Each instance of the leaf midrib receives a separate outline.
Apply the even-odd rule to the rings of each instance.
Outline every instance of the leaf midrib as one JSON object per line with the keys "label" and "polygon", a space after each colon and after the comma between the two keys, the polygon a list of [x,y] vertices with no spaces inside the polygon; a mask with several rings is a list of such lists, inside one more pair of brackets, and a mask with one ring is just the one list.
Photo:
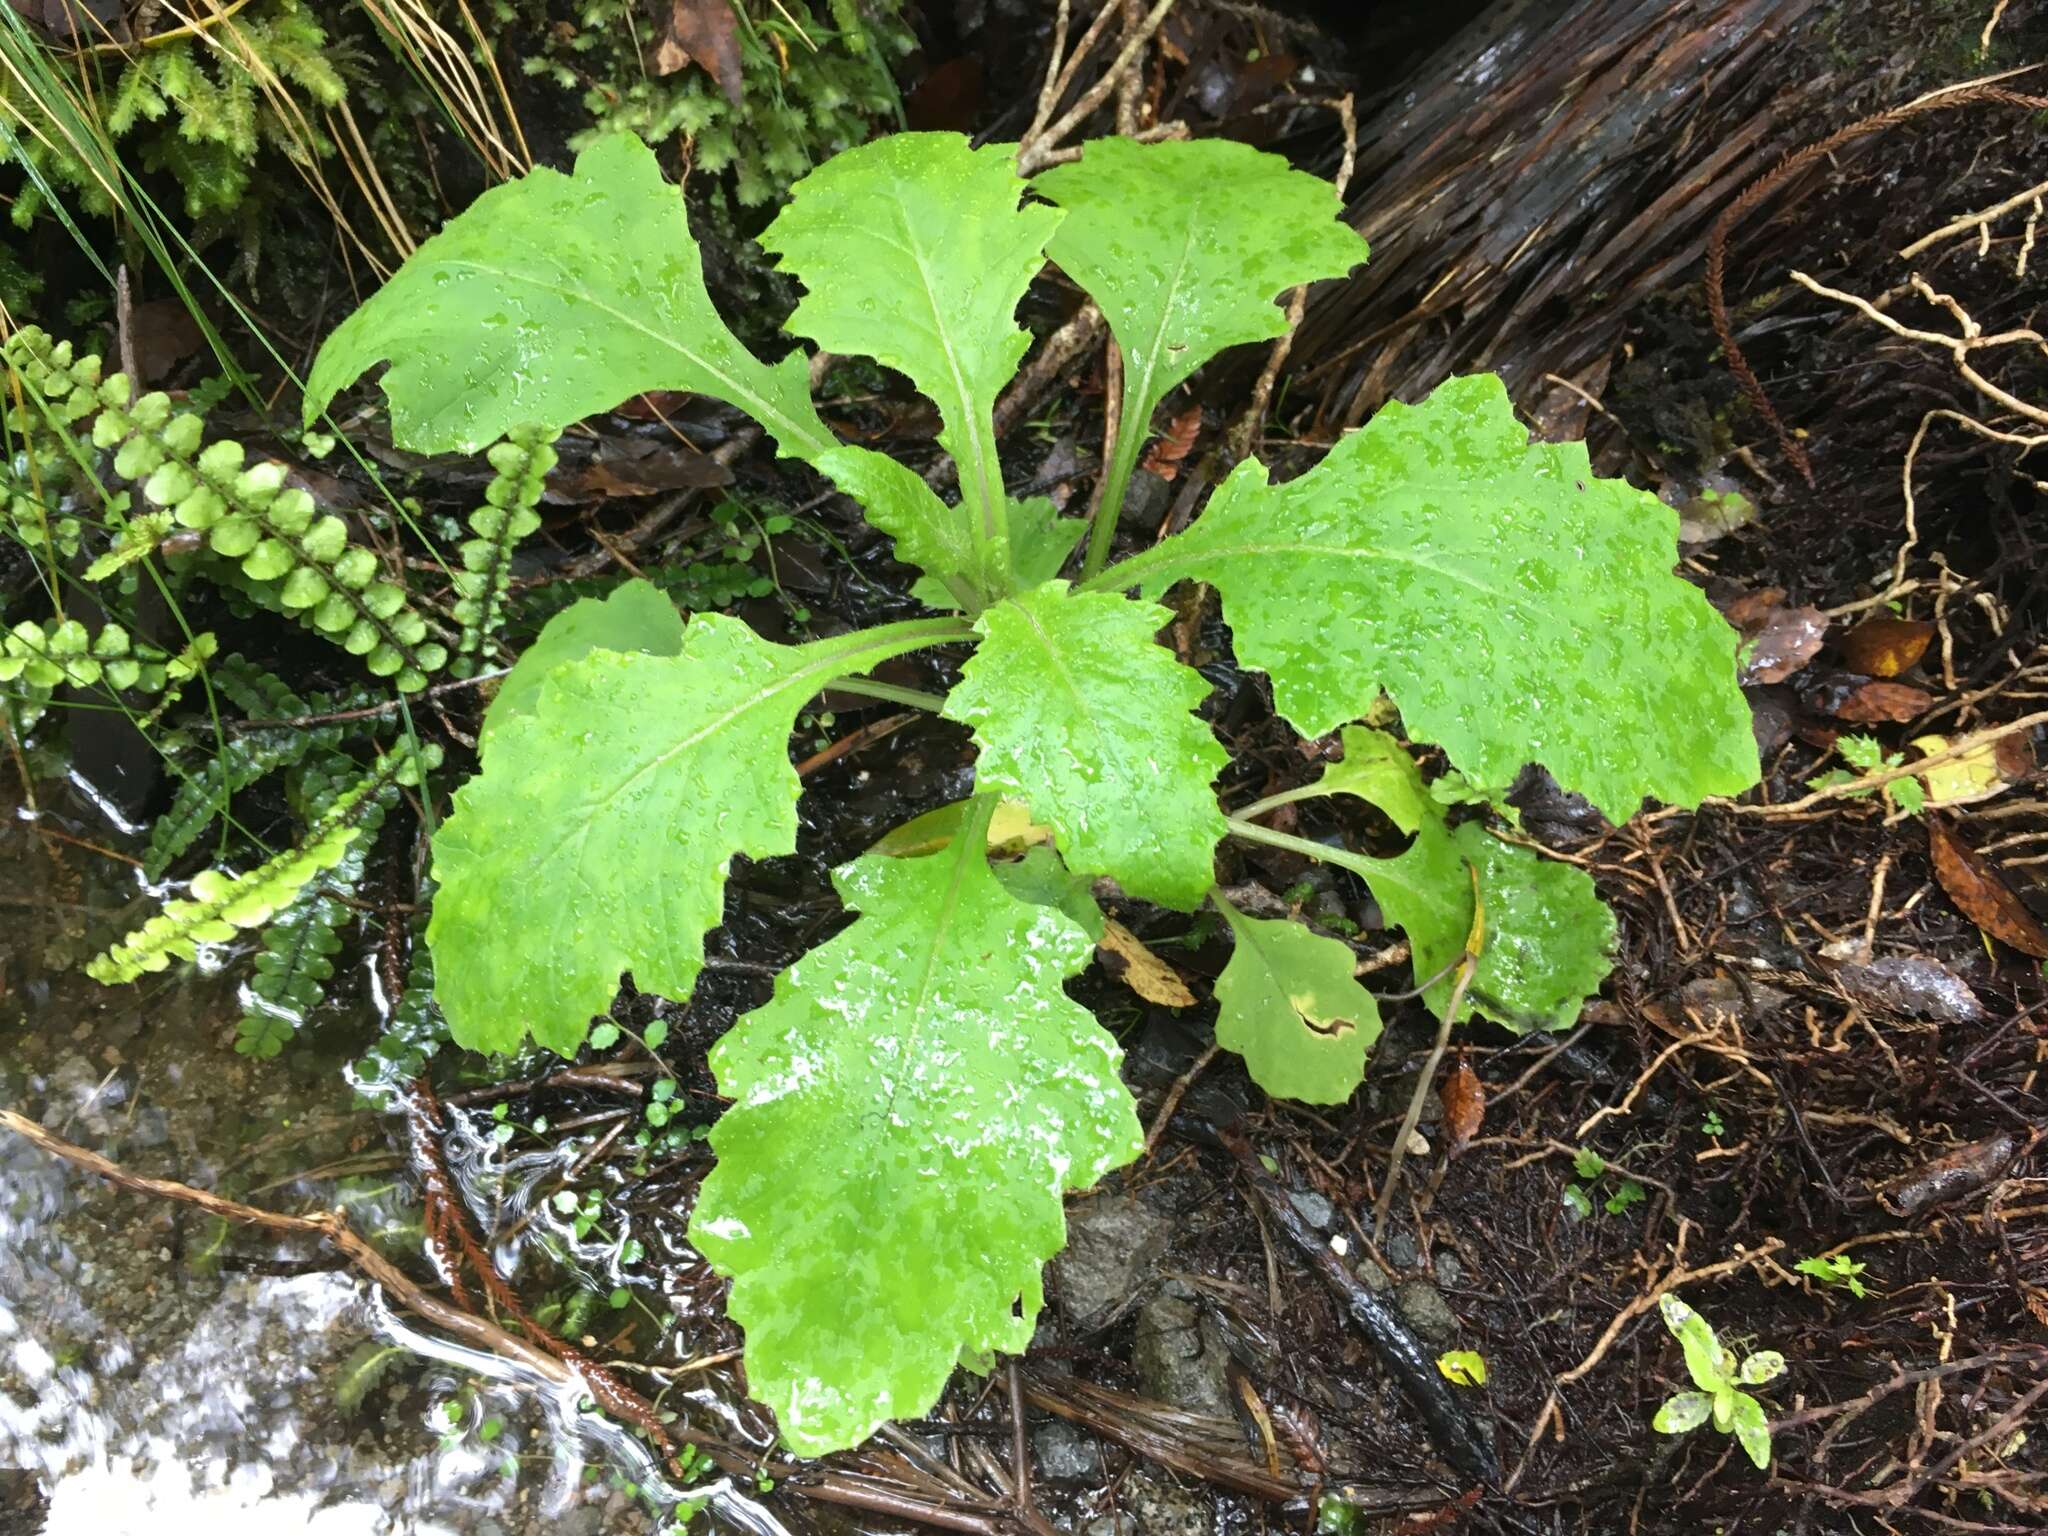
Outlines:
{"label": "leaf midrib", "polygon": [[[919,637],[912,641],[898,634],[832,649],[755,691],[646,761],[596,801],[587,802],[590,813],[579,817],[535,864],[536,868],[548,867],[571,841],[586,838],[602,812],[639,780],[683,753],[713,737],[743,716],[797,687],[822,678],[808,693],[855,668],[848,664],[872,650],[908,649],[935,641]],[[538,710],[515,718],[509,728],[540,719]],[[672,663],[687,660],[688,653],[654,659]]]}
{"label": "leaf midrib", "polygon": [[605,302],[589,289],[557,284],[523,273],[468,259],[444,258],[445,266],[465,269],[551,293],[566,304],[584,303],[675,353],[719,383],[729,393],[726,398],[755,417],[783,443],[801,447],[806,460],[840,445],[834,440],[818,438],[801,423],[771,404],[764,395],[733,378],[729,371],[709,361],[670,334],[647,325],[630,314]]}

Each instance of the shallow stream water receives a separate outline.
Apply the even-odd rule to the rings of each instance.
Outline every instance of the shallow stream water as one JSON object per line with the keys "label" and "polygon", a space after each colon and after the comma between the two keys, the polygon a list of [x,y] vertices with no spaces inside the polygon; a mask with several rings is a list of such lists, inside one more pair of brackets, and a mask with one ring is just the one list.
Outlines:
{"label": "shallow stream water", "polygon": [[[423,1338],[390,1312],[379,1295],[307,1243],[236,1230],[197,1209],[112,1188],[14,1137],[0,1135],[0,1536],[113,1536],[162,1531],[362,1533],[634,1533],[658,1528],[647,1501],[616,1485],[647,1461],[636,1445],[493,1360]],[[403,1128],[356,1096],[343,1068],[378,1026],[366,995],[359,1020],[330,1020],[272,1061],[232,1052],[238,1006],[232,980],[183,972],[108,991],[82,977],[75,965],[110,933],[145,913],[132,867],[44,833],[55,830],[120,852],[118,830],[58,798],[35,820],[11,814],[0,833],[0,1102],[137,1173],[171,1178],[284,1212],[347,1206],[353,1224],[407,1264],[420,1253],[419,1214],[401,1157]],[[454,1158],[460,1179],[508,1172],[488,1157]],[[348,1385],[363,1375],[374,1382],[356,1398]]]}

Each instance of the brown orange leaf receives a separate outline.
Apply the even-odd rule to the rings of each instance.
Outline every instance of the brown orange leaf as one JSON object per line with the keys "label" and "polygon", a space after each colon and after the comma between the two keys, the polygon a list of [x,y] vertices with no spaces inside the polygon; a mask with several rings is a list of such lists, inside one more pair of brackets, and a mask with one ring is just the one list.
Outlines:
{"label": "brown orange leaf", "polygon": [[1851,691],[1832,711],[1837,718],[1850,723],[1904,722],[1917,718],[1935,702],[1934,695],[1924,690],[1904,684],[1872,680]]}
{"label": "brown orange leaf", "polygon": [[1202,423],[1201,407],[1193,404],[1172,420],[1167,429],[1152,445],[1142,460],[1142,466],[1169,483],[1177,477],[1182,462],[1191,451],[1198,437]]}
{"label": "brown orange leaf", "polygon": [[1964,915],[1991,937],[2030,956],[2048,959],[2048,933],[1992,865],[1968,845],[1939,818],[1929,816],[1927,823],[1933,866],[1940,884]]}
{"label": "brown orange leaf", "polygon": [[705,70],[719,87],[732,107],[741,105],[742,61],[736,13],[729,0],[670,0],[667,23],[656,43],[652,63],[656,75],[673,74],[693,62]]}
{"label": "brown orange leaf", "polygon": [[1485,1107],[1484,1089],[1477,1075],[1465,1061],[1461,1060],[1439,1086],[1439,1096],[1443,1106],[1445,1127],[1448,1138],[1446,1152],[1453,1157],[1471,1142],[1482,1126]]}
{"label": "brown orange leaf", "polygon": [[1849,669],[1869,676],[1883,678],[1895,677],[1914,666],[1926,652],[1935,633],[1935,627],[1930,623],[1883,616],[1865,620],[1840,640],[1840,648]]}

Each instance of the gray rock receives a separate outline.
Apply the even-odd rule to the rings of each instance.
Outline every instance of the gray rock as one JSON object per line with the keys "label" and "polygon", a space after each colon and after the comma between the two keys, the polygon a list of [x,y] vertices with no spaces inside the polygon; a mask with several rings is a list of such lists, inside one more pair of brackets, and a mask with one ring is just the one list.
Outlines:
{"label": "gray rock", "polygon": [[1417,1267],[1420,1262],[1420,1251],[1413,1237],[1406,1233],[1397,1231],[1389,1237],[1383,1248],[1389,1262],[1398,1271],[1406,1272]]}
{"label": "gray rock", "polygon": [[1367,1255],[1361,1258],[1354,1269],[1355,1276],[1370,1290],[1376,1293],[1383,1293],[1393,1285],[1392,1277],[1379,1263]]}
{"label": "gray rock", "polygon": [[1456,1338],[1459,1327],[1458,1319],[1434,1284],[1420,1280],[1407,1280],[1395,1288],[1395,1304],[1411,1327],[1426,1340],[1437,1345],[1447,1345]]}
{"label": "gray rock", "polygon": [[1199,1490],[1181,1486],[1149,1468],[1141,1468],[1124,1481],[1119,1496],[1122,1507],[1134,1518],[1139,1536],[1210,1536],[1215,1524],[1213,1503]]}
{"label": "gray rock", "polygon": [[1192,1411],[1227,1417],[1231,1410],[1226,1376],[1228,1353],[1217,1325],[1205,1318],[1198,1304],[1182,1295],[1164,1291],[1147,1302],[1138,1315],[1132,1361],[1146,1396]]}
{"label": "gray rock", "polygon": [[1107,1194],[1075,1204],[1068,1209],[1068,1245],[1051,1264],[1054,1299],[1061,1314],[1072,1326],[1085,1331],[1105,1324],[1132,1295],[1153,1277],[1171,1232],[1170,1220],[1128,1194]]}
{"label": "gray rock", "polygon": [[1056,1420],[1038,1428],[1032,1434],[1032,1444],[1039,1476],[1049,1482],[1087,1483],[1099,1480],[1104,1475],[1104,1461],[1100,1443],[1092,1436],[1066,1421]]}
{"label": "gray rock", "polygon": [[1676,996],[1681,1009],[1689,1015],[1696,1014],[1707,1024],[1757,1022],[1776,1014],[1790,1001],[1790,995],[1781,989],[1762,983],[1741,983],[1729,975],[1696,978],[1680,989]]}
{"label": "gray rock", "polygon": [[1439,1249],[1433,1257],[1433,1269],[1438,1286],[1453,1288],[1461,1284],[1464,1277],[1462,1263],[1450,1249]]}
{"label": "gray rock", "polygon": [[1329,1230],[1335,1221],[1335,1212],[1330,1200],[1315,1191],[1290,1191],[1289,1199],[1296,1209],[1311,1226],[1320,1231]]}

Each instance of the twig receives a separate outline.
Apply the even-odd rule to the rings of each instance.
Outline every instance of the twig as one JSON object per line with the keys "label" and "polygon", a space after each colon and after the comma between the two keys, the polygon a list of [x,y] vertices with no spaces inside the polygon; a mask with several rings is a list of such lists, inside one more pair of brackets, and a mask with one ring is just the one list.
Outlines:
{"label": "twig", "polygon": [[229,1222],[287,1234],[308,1236],[334,1246],[368,1279],[391,1293],[407,1308],[476,1347],[524,1365],[557,1386],[576,1385],[576,1374],[563,1361],[485,1320],[430,1296],[350,1227],[341,1209],[310,1216],[294,1216],[253,1207],[182,1183],[134,1174],[96,1153],[62,1139],[38,1123],[16,1112],[0,1110],[0,1126],[31,1142],[45,1152],[127,1190],[191,1205]]}
{"label": "twig", "polygon": [[[1232,461],[1239,461],[1251,455],[1263,428],[1273,392],[1305,312],[1308,285],[1298,285],[1287,296],[1285,331],[1275,339],[1254,388],[1249,404],[1232,429],[1227,444]],[[1334,186],[1340,208],[1356,162],[1357,126],[1353,95],[1347,93],[1329,103],[1338,114],[1345,136],[1345,150]]]}
{"label": "twig", "polygon": [[1927,111],[1987,101],[2038,109],[2048,102],[1984,81],[1972,81],[1920,97],[1899,107],[1865,117],[1787,156],[1738,195],[1716,219],[1709,234],[1705,278],[1710,317],[1728,366],[1759,415],[1771,425],[1784,454],[1811,487],[1816,480],[1808,452],[1779,417],[1734,336],[1729,320],[1724,290],[1727,241],[1734,227],[1789,177],[1846,144]]}
{"label": "twig", "polygon": [[1485,910],[1476,868],[1467,862],[1466,866],[1473,894],[1474,914],[1450,996],[1441,1017],[1433,1047],[1411,1095],[1403,1121],[1395,1136],[1386,1177],[1374,1205],[1373,1239],[1376,1245],[1380,1240],[1410,1138],[1414,1135],[1435,1076],[1446,1050],[1451,1029],[1459,1013],[1486,941]]}
{"label": "twig", "polygon": [[1188,1069],[1175,1080],[1166,1093],[1146,1137],[1140,1161],[1148,1160],[1153,1154],[1167,1127],[1188,1089],[1220,1052],[1220,1046],[1212,1042]]}
{"label": "twig", "polygon": [[1356,1277],[1326,1239],[1309,1227],[1282,1185],[1262,1168],[1249,1143],[1236,1131],[1219,1130],[1219,1136],[1266,1213],[1334,1293],[1409,1400],[1418,1408],[1442,1456],[1461,1472],[1490,1483],[1498,1473],[1495,1456],[1468,1411],[1405,1324],[1382,1299]]}
{"label": "twig", "polygon": [[[1018,153],[1019,172],[1027,177],[1045,166],[1045,155],[1059,146],[1060,142],[1111,95],[1125,71],[1136,68],[1144,47],[1173,6],[1176,0],[1157,0],[1142,22],[1129,33],[1123,47],[1097,82],[1058,121],[1027,136]],[[1108,17],[1120,11],[1120,0],[1106,0],[1102,13],[1076,52],[1076,62]],[[1064,90],[1067,72],[1063,71],[1060,93]]]}
{"label": "twig", "polygon": [[238,732],[271,729],[301,728],[374,717],[396,712],[415,700],[436,698],[504,677],[511,669],[500,668],[437,684],[420,693],[374,705],[343,711],[276,719],[228,721],[228,729]]}

